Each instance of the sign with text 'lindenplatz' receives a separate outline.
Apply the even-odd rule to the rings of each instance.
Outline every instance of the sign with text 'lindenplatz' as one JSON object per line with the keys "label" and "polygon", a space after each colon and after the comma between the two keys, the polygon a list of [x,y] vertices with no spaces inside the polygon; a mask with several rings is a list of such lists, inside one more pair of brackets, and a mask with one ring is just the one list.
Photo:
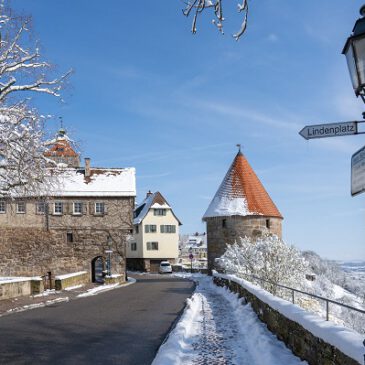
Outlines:
{"label": "sign with text 'lindenplatz'", "polygon": [[353,155],[351,159],[351,195],[353,196],[360,193],[365,192],[365,146],[359,150],[355,153]]}
{"label": "sign with text 'lindenplatz'", "polygon": [[335,123],[316,125],[305,126],[299,133],[303,138],[307,139],[333,137],[349,135],[358,134],[358,122],[354,121],[352,122],[345,122]]}

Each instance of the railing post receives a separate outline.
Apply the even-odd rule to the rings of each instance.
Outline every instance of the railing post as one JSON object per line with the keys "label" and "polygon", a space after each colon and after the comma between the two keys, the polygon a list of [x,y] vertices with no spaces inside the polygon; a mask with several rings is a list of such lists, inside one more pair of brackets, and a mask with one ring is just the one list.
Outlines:
{"label": "railing post", "polygon": [[327,299],[326,302],[326,321],[329,321],[329,303]]}
{"label": "railing post", "polygon": [[292,292],[292,303],[295,304],[295,293],[293,289]]}

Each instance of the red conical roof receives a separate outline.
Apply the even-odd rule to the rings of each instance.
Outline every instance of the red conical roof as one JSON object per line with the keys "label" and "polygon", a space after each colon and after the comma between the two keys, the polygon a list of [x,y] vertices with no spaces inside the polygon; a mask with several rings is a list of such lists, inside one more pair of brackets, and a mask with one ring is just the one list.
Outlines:
{"label": "red conical roof", "polygon": [[259,215],[282,218],[282,216],[263,186],[259,179],[246,159],[241,152],[238,152],[216,194],[203,217],[203,219],[211,217],[241,215],[239,216],[255,215]]}

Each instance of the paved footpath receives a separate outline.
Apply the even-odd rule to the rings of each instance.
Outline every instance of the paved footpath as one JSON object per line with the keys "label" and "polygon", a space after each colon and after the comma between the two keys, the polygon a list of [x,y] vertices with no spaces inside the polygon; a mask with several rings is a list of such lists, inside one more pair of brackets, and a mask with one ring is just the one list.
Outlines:
{"label": "paved footpath", "polygon": [[290,350],[271,333],[267,329],[265,325],[259,321],[256,314],[249,305],[244,305],[236,296],[213,284],[211,278],[202,276],[196,278],[199,283],[181,322],[172,333],[168,340],[161,348],[155,360],[153,365],[290,365],[309,365],[292,354]]}
{"label": "paved footpath", "polygon": [[186,298],[191,296],[195,285],[190,281],[168,276],[150,275],[135,276],[137,283],[123,288],[113,290],[91,297],[78,299],[70,302],[57,304],[47,307],[0,317],[0,364],[49,364],[53,365],[96,364],[150,365],[158,348],[176,319],[184,308]]}

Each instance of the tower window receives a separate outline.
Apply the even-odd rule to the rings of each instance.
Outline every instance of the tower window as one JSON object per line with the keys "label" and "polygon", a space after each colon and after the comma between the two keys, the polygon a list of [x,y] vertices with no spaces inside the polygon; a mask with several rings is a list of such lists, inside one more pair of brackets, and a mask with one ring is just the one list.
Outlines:
{"label": "tower window", "polygon": [[73,233],[69,233],[68,231],[67,236],[67,241],[68,243],[72,243],[73,241]]}
{"label": "tower window", "polygon": [[270,219],[266,219],[266,228],[269,229],[270,229],[271,225],[270,223]]}
{"label": "tower window", "polygon": [[222,222],[222,228],[226,228],[226,219],[223,219]]}

